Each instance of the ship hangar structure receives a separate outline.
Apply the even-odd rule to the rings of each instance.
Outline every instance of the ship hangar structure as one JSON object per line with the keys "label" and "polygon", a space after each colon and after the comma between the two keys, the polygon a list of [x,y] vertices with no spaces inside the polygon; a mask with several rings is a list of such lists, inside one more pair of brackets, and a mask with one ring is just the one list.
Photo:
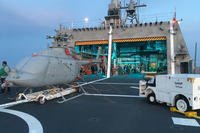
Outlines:
{"label": "ship hangar structure", "polygon": [[[76,53],[81,54],[84,56],[88,55],[88,58],[99,58],[108,56],[108,34],[111,25],[113,30],[112,35],[112,73],[116,72],[120,75],[122,74],[139,73],[143,72],[150,73],[191,73],[192,69],[191,60],[178,22],[176,19],[176,14],[173,19],[174,20],[168,21],[154,22],[144,23],[140,23],[139,18],[138,8],[146,7],[148,5],[140,4],[140,2],[132,0],[128,3],[123,5],[117,0],[112,0],[108,7],[108,12],[104,22],[100,26],[94,27],[74,28],[68,29],[64,27],[60,27],[60,30],[57,30],[57,37],[62,36],[70,36],[69,41],[75,48]],[[106,58],[102,58],[103,65],[106,66],[107,63]],[[60,39],[61,43],[67,43]],[[125,10],[125,17],[122,15]]]}
{"label": "ship hangar structure", "polygon": [[[171,49],[170,34],[170,22],[149,22],[151,23],[146,23],[123,25],[113,25],[112,27],[113,31],[112,36],[112,68],[117,69],[117,74],[132,73],[150,72],[161,73],[171,73],[171,61],[172,63],[171,54]],[[76,53],[87,55],[91,58],[96,58],[98,53],[100,53],[100,57],[107,56],[108,50],[108,38],[109,26],[99,26],[101,27],[86,28],[68,29],[62,28],[58,30],[57,35],[65,34],[71,35],[70,42],[74,45]],[[174,51],[175,73],[190,73],[191,59],[186,46],[180,27],[178,23],[174,23],[173,27],[175,32],[174,35]],[[128,72],[124,72],[125,67],[129,67]]]}
{"label": "ship hangar structure", "polygon": [[[107,65],[106,57],[108,56],[108,45],[111,37],[110,30],[110,25],[113,29],[112,36],[112,68],[118,70],[115,72],[121,76],[113,76],[110,78],[102,78],[103,76],[96,74],[84,77],[78,81],[81,93],[74,93],[77,86],[72,86],[72,89],[55,88],[34,93],[28,94],[30,100],[25,99],[18,101],[13,101],[18,93],[27,91],[22,88],[14,89],[7,94],[0,94],[0,130],[5,133],[9,132],[32,133],[53,133],[57,132],[62,133],[70,132],[71,133],[84,132],[103,133],[101,132],[120,133],[131,133],[134,131],[144,133],[148,132],[153,133],[161,131],[164,133],[174,132],[179,133],[199,133],[200,119],[185,118],[179,114],[170,112],[168,107],[156,104],[152,105],[145,102],[144,97],[139,95],[139,80],[144,79],[143,75],[138,77],[134,74],[134,77],[127,75],[130,73],[173,73],[175,67],[175,73],[190,73],[191,60],[178,23],[174,20],[173,33],[171,22],[160,22],[140,23],[135,11],[135,7],[142,7],[146,5],[135,5],[133,0],[130,0],[129,7],[122,7],[118,4],[118,0],[113,0],[109,6],[108,14],[105,18],[105,23],[98,27],[73,28],[69,29],[61,26],[59,30],[56,30],[56,36],[47,36],[47,38],[54,39],[52,49],[62,48],[64,56],[71,55],[74,60],[81,58],[75,54],[77,53],[89,59],[102,59],[101,64]],[[42,100],[43,98],[35,96],[47,96],[50,101],[42,106],[39,106],[34,103],[24,104],[33,101],[37,98]],[[120,8],[127,8],[127,18],[131,18],[131,24],[124,24],[121,18]],[[55,63],[62,65],[63,61],[59,60],[56,53]],[[5,128],[10,126],[10,122],[14,123],[11,128]],[[58,67],[52,66],[54,71]],[[132,23],[134,19],[137,23]],[[146,128],[141,128],[144,124]],[[70,68],[65,64],[66,68]],[[58,52],[59,56],[62,53]],[[69,72],[66,73],[69,77]],[[200,112],[198,109],[198,115]]]}

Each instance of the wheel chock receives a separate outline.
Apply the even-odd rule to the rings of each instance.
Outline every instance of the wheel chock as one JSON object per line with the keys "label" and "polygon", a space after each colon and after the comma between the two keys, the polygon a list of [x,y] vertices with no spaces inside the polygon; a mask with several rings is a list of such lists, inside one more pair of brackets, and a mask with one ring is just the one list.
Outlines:
{"label": "wheel chock", "polygon": [[[170,107],[170,111],[173,112],[179,112],[175,107]],[[180,113],[181,113],[182,112],[180,112]]]}
{"label": "wheel chock", "polygon": [[178,110],[174,107],[170,107],[170,111],[173,112],[179,113],[184,115],[189,118],[193,118],[200,119],[200,116],[198,116],[198,113],[194,111],[182,112]]}
{"label": "wheel chock", "polygon": [[185,112],[185,116],[190,117],[188,118],[193,118],[196,117],[194,118],[198,117],[197,112]]}

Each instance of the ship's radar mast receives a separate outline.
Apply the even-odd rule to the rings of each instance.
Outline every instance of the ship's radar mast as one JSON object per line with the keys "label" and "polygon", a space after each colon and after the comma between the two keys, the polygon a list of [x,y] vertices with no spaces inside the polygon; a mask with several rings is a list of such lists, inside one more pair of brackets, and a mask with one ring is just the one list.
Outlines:
{"label": "ship's radar mast", "polygon": [[[137,10],[141,7],[146,7],[146,5],[144,4],[140,4],[140,0],[137,0],[137,2],[133,1],[135,0],[130,0],[129,4],[128,2],[127,4],[125,0],[124,0],[124,4],[120,4],[123,3],[118,1],[120,0],[111,0],[111,4],[110,2],[108,9],[108,14],[105,18],[105,26],[119,26],[127,23],[128,21],[133,24],[134,23],[139,23],[139,10]],[[126,14],[125,17],[125,21],[122,21],[122,10],[125,10]]]}
{"label": "ship's radar mast", "polygon": [[134,0],[130,0],[129,4],[127,4],[121,5],[120,9],[124,9],[126,10],[126,14],[125,23],[128,21],[133,24],[134,22],[138,24],[139,22],[139,12],[138,8],[142,7],[146,7],[146,5],[144,4],[140,4],[140,0],[137,0],[137,2],[134,2]]}

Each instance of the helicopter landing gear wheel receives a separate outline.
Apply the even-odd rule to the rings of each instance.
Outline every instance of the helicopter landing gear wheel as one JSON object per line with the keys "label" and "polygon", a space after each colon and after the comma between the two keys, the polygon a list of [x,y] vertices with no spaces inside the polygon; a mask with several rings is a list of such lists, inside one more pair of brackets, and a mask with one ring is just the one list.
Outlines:
{"label": "helicopter landing gear wheel", "polygon": [[45,103],[46,100],[44,96],[40,96],[38,99],[39,104],[41,104],[41,105]]}

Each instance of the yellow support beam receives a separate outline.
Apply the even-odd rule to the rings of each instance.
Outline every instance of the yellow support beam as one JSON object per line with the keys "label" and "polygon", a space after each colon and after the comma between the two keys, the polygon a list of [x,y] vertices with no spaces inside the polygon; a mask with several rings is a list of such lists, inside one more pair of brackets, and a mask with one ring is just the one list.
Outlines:
{"label": "yellow support beam", "polygon": [[198,116],[198,113],[194,111],[182,112],[178,110],[174,107],[170,107],[170,111],[173,112],[180,113],[184,115],[189,118],[193,118],[200,119],[200,116]]}
{"label": "yellow support beam", "polygon": [[[118,43],[125,43],[129,42],[127,43],[134,42],[139,42],[154,41],[161,41],[166,40],[168,39],[164,36],[158,36],[154,37],[150,37],[136,38],[128,38],[118,39],[114,39],[111,41]],[[101,45],[99,44],[104,45],[102,44],[108,45],[108,40],[89,40],[87,41],[76,41],[75,44],[77,46],[93,45]]]}

